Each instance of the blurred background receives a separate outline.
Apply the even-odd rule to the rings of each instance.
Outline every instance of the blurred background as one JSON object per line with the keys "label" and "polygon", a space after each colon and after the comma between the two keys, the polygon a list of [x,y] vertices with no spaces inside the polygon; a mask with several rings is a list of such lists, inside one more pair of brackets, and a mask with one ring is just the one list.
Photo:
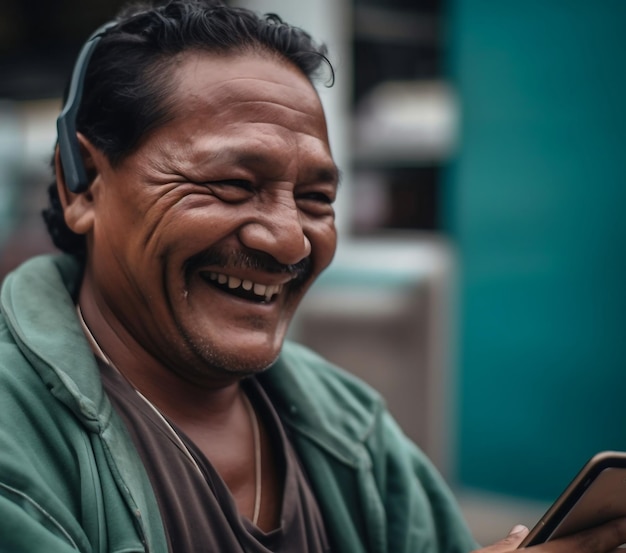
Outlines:
{"label": "blurred background", "polygon": [[[622,397],[626,382],[626,213],[626,64],[626,3],[621,0],[515,0],[496,2],[485,0],[231,0],[261,12],[275,12],[328,43],[338,80],[333,88],[319,87],[329,121],[332,149],[345,175],[337,207],[341,243],[334,264],[314,287],[294,324],[292,335],[378,387],[406,431],[427,452],[452,485],[479,540],[486,543],[502,537],[515,522],[532,525],[590,455],[605,449],[626,449],[626,408]],[[92,30],[115,14],[119,0],[0,0],[0,277],[27,256],[52,249],[39,215],[46,201],[59,100],[79,47]]]}

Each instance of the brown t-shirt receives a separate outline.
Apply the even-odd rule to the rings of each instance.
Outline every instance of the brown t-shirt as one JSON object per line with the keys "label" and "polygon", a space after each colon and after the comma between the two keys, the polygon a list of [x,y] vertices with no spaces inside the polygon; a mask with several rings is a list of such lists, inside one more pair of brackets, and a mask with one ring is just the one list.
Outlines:
{"label": "brown t-shirt", "polygon": [[269,431],[277,459],[283,460],[279,468],[283,477],[283,494],[279,527],[267,533],[258,528],[246,517],[239,514],[232,496],[225,483],[209,462],[188,437],[172,424],[178,435],[194,458],[195,464],[164,422],[115,369],[98,360],[105,389],[114,407],[125,423],[142,459],[153,487],[164,522],[170,553],[240,552],[253,553],[314,553],[330,551],[320,512],[305,475],[277,414],[258,381],[253,378],[245,382],[246,392]]}

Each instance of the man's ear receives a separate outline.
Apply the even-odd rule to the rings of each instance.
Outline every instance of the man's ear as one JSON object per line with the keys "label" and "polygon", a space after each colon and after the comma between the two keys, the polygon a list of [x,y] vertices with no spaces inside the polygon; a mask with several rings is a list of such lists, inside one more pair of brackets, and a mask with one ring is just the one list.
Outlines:
{"label": "man's ear", "polygon": [[71,192],[66,184],[58,145],[57,145],[54,158],[57,188],[60,200],[63,208],[65,222],[70,229],[77,234],[87,234],[93,226],[94,214],[94,195],[93,184],[98,178],[104,157],[83,134],[77,133],[77,138],[80,146],[81,156],[89,182],[89,186],[85,191],[78,193]]}

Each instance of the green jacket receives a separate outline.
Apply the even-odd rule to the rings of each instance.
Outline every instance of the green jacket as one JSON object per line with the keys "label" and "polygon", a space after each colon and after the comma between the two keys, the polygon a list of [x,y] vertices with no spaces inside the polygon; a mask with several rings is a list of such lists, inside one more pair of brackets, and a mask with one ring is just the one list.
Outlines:
{"label": "green jacket", "polygon": [[[0,545],[1,553],[124,552],[146,551],[166,553],[167,548],[157,504],[141,462],[124,427],[103,391],[96,362],[75,315],[74,300],[81,278],[78,262],[68,256],[45,256],[32,259],[7,277],[0,293]],[[278,362],[261,377],[285,424],[290,427],[296,449],[304,462],[322,511],[334,551],[342,553],[438,553],[468,553],[475,545],[447,488],[421,452],[406,439],[387,412],[379,396],[355,378],[329,365],[311,352],[293,344],[286,344]]]}

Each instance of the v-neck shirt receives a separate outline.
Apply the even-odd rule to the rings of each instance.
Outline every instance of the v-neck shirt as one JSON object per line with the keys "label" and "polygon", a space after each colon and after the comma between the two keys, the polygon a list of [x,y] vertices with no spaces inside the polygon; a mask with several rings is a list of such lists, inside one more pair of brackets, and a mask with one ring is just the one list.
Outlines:
{"label": "v-neck shirt", "polygon": [[254,378],[247,379],[243,386],[258,416],[268,430],[279,472],[283,479],[279,527],[266,533],[238,512],[234,499],[225,483],[208,459],[182,431],[156,411],[128,382],[117,370],[98,359],[104,387],[115,409],[125,423],[146,469],[160,509],[171,553],[239,552],[254,553],[326,553],[330,550],[320,511],[303,469],[277,413],[259,382]]}

